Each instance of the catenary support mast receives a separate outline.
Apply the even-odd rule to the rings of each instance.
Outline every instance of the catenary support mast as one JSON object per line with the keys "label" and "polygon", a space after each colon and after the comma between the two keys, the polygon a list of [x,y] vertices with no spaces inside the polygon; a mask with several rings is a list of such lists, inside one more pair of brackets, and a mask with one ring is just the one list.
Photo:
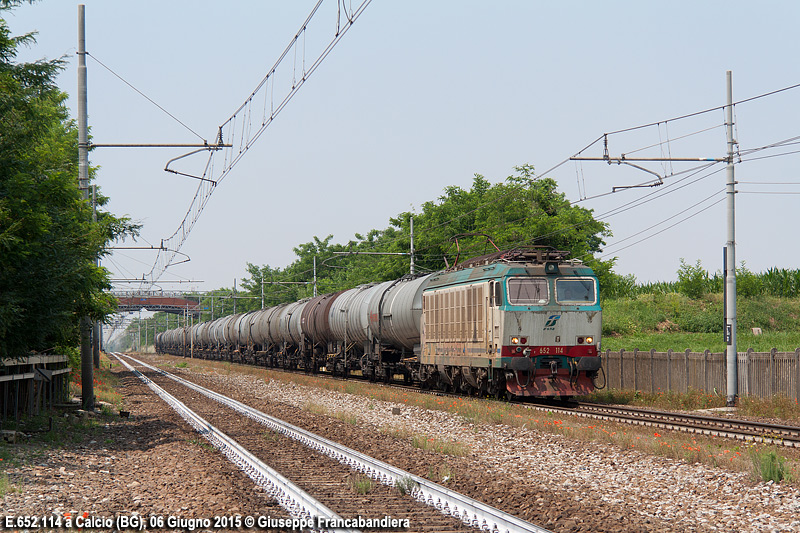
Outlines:
{"label": "catenary support mast", "polygon": [[727,103],[725,110],[725,119],[727,135],[726,201],[727,209],[727,243],[726,264],[727,276],[725,280],[726,308],[726,333],[727,406],[735,405],[738,389],[737,342],[736,270],[735,263],[735,191],[734,168],[734,153],[736,141],[733,134],[733,118],[732,75],[731,71],[726,71]]}
{"label": "catenary support mast", "polygon": [[[88,122],[87,99],[87,81],[85,35],[85,6],[81,4],[78,8],[78,112],[79,187],[85,200],[89,200],[88,151]],[[80,321],[82,394],[82,407],[87,410],[93,410],[94,406],[93,381],[93,358],[91,341],[92,333],[92,322],[88,316],[83,316]]]}

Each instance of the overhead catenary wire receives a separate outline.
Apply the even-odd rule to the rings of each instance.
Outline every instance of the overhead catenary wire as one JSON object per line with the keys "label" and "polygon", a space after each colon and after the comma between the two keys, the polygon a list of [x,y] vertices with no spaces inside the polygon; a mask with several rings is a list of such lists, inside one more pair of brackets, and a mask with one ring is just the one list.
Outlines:
{"label": "overhead catenary wire", "polygon": [[769,185],[800,185],[800,182],[772,182],[750,181],[741,181],[737,180],[737,184],[746,184]]}
{"label": "overhead catenary wire", "polygon": [[[696,179],[681,185],[677,185],[693,177],[718,163],[712,162],[707,164],[694,167],[676,174],[690,173],[689,175],[671,184],[666,185],[670,190],[659,189],[594,217],[594,220],[602,221],[616,215],[635,208],[688,186],[710,177],[722,171],[723,167],[703,175]],[[580,222],[534,238],[517,242],[513,246],[536,242],[587,224],[592,221]],[[499,224],[486,230],[489,231],[496,230],[513,224],[522,222],[536,214],[532,214],[525,217]],[[481,208],[486,206],[493,202],[488,202],[470,211],[434,227],[438,228],[453,222],[459,218],[475,212]],[[417,251],[418,257],[425,257],[424,251],[448,244],[446,240],[428,246]],[[662,224],[687,211],[685,208],[648,229]],[[632,237],[628,237],[620,241],[616,241],[608,246],[614,246]],[[406,236],[397,236],[391,243]],[[477,249],[477,245],[467,249]],[[647,239],[642,239],[636,242],[641,242]],[[377,244],[386,245],[386,242]],[[695,203],[692,207],[699,205]],[[643,233],[639,232],[633,236]]]}
{"label": "overhead catenary wire", "polygon": [[726,199],[723,197],[710,205],[680,220],[656,233],[643,238],[626,246],[613,251],[613,252],[604,253],[600,258],[605,258],[610,257],[614,254],[657,236],[680,224],[697,216],[724,201]]}
{"label": "overhead catenary wire", "polygon": [[[693,117],[712,112],[723,110],[729,106],[725,105],[717,106],[699,111],[686,114],[668,119],[613,131],[605,133],[604,135],[613,135],[633,131],[658,125],[663,122],[673,122]],[[753,101],[787,91],[800,88],[800,83],[785,87],[733,102],[732,105],[735,106]]]}
{"label": "overhead catenary wire", "polygon": [[[625,151],[626,156],[631,154],[640,152],[651,148],[662,147],[666,144],[669,148],[670,142],[684,139],[690,137],[716,129],[724,127],[724,124],[717,124],[712,126],[673,138],[669,138],[668,131],[667,132],[667,141],[662,141],[660,135],[660,128],[659,131],[659,142],[648,145],[637,149]],[[671,152],[668,147],[668,154],[661,154],[664,156],[671,157]],[[662,123],[658,123],[659,126]]]}
{"label": "overhead catenary wire", "polygon": [[[668,131],[668,123],[672,121],[679,120],[687,118],[714,111],[725,109],[726,106],[720,106],[708,109],[698,112],[680,116],[666,121],[661,121],[643,125],[638,127],[632,128],[627,128],[622,130],[618,130],[605,135],[608,135],[630,131],[641,128],[651,126],[659,126],[663,123],[665,127],[665,131],[669,132]],[[715,129],[721,127],[717,123],[716,125],[709,127],[678,137],[675,139],[669,139],[669,138],[665,141],[661,138],[659,143],[634,150],[635,151],[640,151],[645,149],[659,146],[663,148],[666,144],[668,156],[671,156],[671,142],[676,140],[681,139],[695,135]],[[761,98],[779,93],[788,90],[800,87],[800,84],[797,84],[774,91],[773,91],[752,97],[744,99],[734,103],[734,105],[738,104],[742,104],[748,102]],[[631,202],[632,206],[627,208],[625,206],[621,206],[610,212],[604,217],[597,217],[600,219],[606,218],[633,208],[643,204],[650,200],[637,199],[633,202]],[[452,223],[456,221],[477,211],[486,205],[485,203],[466,213],[463,213],[456,217],[447,221],[445,221],[430,229],[437,229]],[[720,161],[715,161],[708,164],[699,166],[684,172],[693,172],[695,171],[700,172],[711,167]],[[763,147],[759,149],[766,149],[773,146],[785,145],[789,142],[795,140],[795,138],[793,138],[767,147]],[[573,202],[573,204],[585,201],[588,199],[592,199],[597,198],[601,196],[605,196],[610,193],[594,196],[590,198],[581,198],[580,200]],[[666,220],[670,220],[676,216],[678,216],[682,213],[686,212],[686,209],[677,214],[672,216],[668,218],[656,225],[662,225]],[[444,244],[444,242],[440,242],[433,245],[429,246],[424,249],[418,250],[418,253],[427,249]],[[597,143],[598,141],[603,139],[604,136],[601,136],[595,141],[583,149],[585,150]],[[698,179],[704,179],[708,177],[721,171],[723,169],[717,169],[719,170]],[[779,154],[767,157],[775,157],[781,155],[788,155],[796,152],[789,152],[791,153]],[[580,179],[578,179],[578,185],[579,197],[580,195],[581,188],[580,183]],[[503,224],[497,225],[500,227],[511,224],[514,222],[509,222]],[[679,223],[690,218],[700,213],[697,213],[678,222]],[[395,242],[400,239],[405,237],[398,237],[389,242]],[[746,154],[749,152],[742,150],[739,152],[742,154]],[[609,246],[613,246],[623,241],[619,241]],[[699,212],[702,212],[711,207],[710,205],[708,208],[705,208]],[[642,239],[633,244],[641,242],[647,239]],[[563,162],[553,168],[557,168],[563,164]],[[578,171],[576,166],[576,176],[577,178]],[[632,151],[628,151],[627,154],[633,153]],[[550,171],[541,174],[546,175]],[[687,186],[694,182],[692,182],[683,186]],[[752,160],[756,158],[751,158],[746,160]],[[659,197],[661,196],[659,195],[652,199]],[[627,246],[623,249],[630,247],[631,246]],[[675,226],[673,224],[670,228]],[[380,243],[384,245],[387,243]],[[668,133],[666,137],[669,137]],[[716,203],[711,205],[716,205],[717,201]],[[566,231],[564,230],[558,230],[561,231]],[[551,234],[557,232],[552,232]],[[539,237],[543,238],[544,236]],[[627,240],[628,238],[624,239]],[[659,131],[660,134],[660,128]]]}
{"label": "overhead catenary wire", "polygon": [[[227,130],[231,145],[223,150],[223,165],[215,166],[216,152],[211,152],[208,157],[200,184],[182,221],[172,235],[163,241],[170,251],[163,254],[159,253],[148,275],[148,283],[152,284],[156,282],[170,264],[175,252],[180,250],[207,204],[217,185],[226,177],[277,116],[336,46],[368,6],[372,0],[362,0],[361,4],[351,9],[345,25],[339,26],[338,18],[335,34],[307,69],[303,69],[302,78],[294,80],[287,93],[277,106],[271,106],[270,116],[263,115],[257,128],[253,128],[252,106],[259,91],[269,89],[269,82],[292,49],[297,47],[301,36],[305,38],[305,33],[324,0],[319,0],[273,66],[257,86],[229,118],[219,126],[217,142],[222,145]],[[214,187],[208,185],[205,177],[211,175]],[[237,129],[236,122],[241,114],[241,129]],[[272,79],[272,90],[274,95],[274,79]]]}
{"label": "overhead catenary wire", "polygon": [[[774,94],[800,86],[800,84],[784,88],[779,90],[742,100],[741,100],[735,104],[739,104]],[[682,118],[686,118],[692,116],[715,110],[723,109],[726,106],[721,106],[719,107],[710,109],[699,112],[681,116],[673,119],[669,119],[670,121],[674,120],[678,120]],[[441,227],[453,223],[453,221],[468,215],[471,213],[460,214],[457,218],[447,221],[443,222],[436,227]],[[383,246],[387,244],[386,242],[374,243],[370,249],[375,249],[376,246]],[[394,240],[389,242],[396,242],[401,239],[407,238],[407,236],[399,235]],[[613,134],[626,131],[630,131],[637,128],[630,128],[625,130],[619,130],[615,132],[610,133]],[[562,164],[568,160],[566,160],[552,168],[554,169],[558,168]],[[475,210],[471,211],[474,212],[485,206],[486,205],[478,206]],[[669,149],[669,139],[666,143],[667,148]],[[597,197],[593,197],[580,200],[583,201]],[[665,121],[662,121],[658,123],[652,123],[651,125],[659,124]],[[551,171],[546,172],[541,175],[545,175]],[[658,143],[663,146],[664,143]],[[273,85],[274,83],[274,77],[273,79]]]}
{"label": "overhead catenary wire", "polygon": [[[612,243],[608,244],[609,248],[615,246],[661,225],[668,221],[689,211],[713,198],[723,192],[724,192],[724,189],[720,189],[705,198],[686,208],[664,219],[659,222],[641,230],[626,237],[618,240]],[[714,205],[719,202],[718,200]]]}
{"label": "overhead catenary wire", "polygon": [[780,153],[778,154],[772,154],[763,156],[755,157],[744,157],[740,159],[744,162],[747,161],[754,161],[758,160],[769,159],[779,157],[800,153],[800,150],[795,150],[793,151]]}
{"label": "overhead catenary wire", "polygon": [[[690,174],[658,190],[651,192],[640,198],[633,200],[594,217],[594,219],[599,221],[634,208],[698,182],[722,171],[723,168],[702,176],[688,183],[678,186],[682,182],[693,177],[716,164],[715,162],[697,166],[675,175],[690,173]],[[570,225],[532,239],[525,239],[510,246],[514,246],[541,241],[545,239],[571,230],[592,222],[592,220]],[[495,200],[491,200],[470,211],[429,229],[437,229],[475,212],[482,208],[493,204]],[[532,214],[513,221],[509,221],[487,229],[487,231],[496,230],[514,223],[520,222],[537,215],[536,212]],[[444,247],[450,243],[447,239],[439,242],[430,244],[417,250],[418,254],[434,248]],[[504,197],[518,190],[518,188],[512,188]],[[400,237],[388,243],[396,242]]]}
{"label": "overhead catenary wire", "polygon": [[[574,155],[579,155],[594,145],[603,140],[605,136],[647,127],[657,126],[663,123],[684,119],[717,110],[724,109],[725,105],[713,108],[635,127],[619,130],[602,135]],[[481,204],[475,208],[437,225],[426,229],[433,230],[443,227],[472,214],[496,201],[500,201],[515,191],[510,189],[506,194]],[[582,197],[571,203],[575,204],[622,192],[622,190],[617,190],[590,196]],[[716,124],[709,127],[694,131],[671,140],[678,140],[716,129],[725,124]],[[534,181],[546,176],[571,160],[571,158],[566,158],[547,170],[535,176]],[[719,162],[711,162],[669,175],[670,177],[705,169],[710,167]],[[798,84],[785,88],[742,100],[737,103],[743,103],[800,86]],[[669,145],[669,140],[626,152],[628,154],[665,144]],[[388,243],[380,243],[380,245],[391,244],[405,237],[399,236]],[[433,246],[441,245],[441,243]]]}
{"label": "overhead catenary wire", "polygon": [[737,193],[744,194],[751,194],[774,195],[795,195],[800,194],[800,192],[790,191],[751,191],[737,190]]}

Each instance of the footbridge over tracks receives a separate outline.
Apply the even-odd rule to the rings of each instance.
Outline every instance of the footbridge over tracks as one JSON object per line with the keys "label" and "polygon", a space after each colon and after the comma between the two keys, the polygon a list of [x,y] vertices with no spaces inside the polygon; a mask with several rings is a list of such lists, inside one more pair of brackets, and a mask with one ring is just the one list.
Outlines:
{"label": "footbridge over tracks", "polygon": [[187,297],[182,293],[178,292],[172,293],[166,293],[162,291],[112,291],[112,295],[116,297],[118,301],[118,310],[122,312],[129,311],[137,311],[141,309],[146,309],[152,311],[159,311],[181,315],[188,314],[198,318],[200,314],[201,309],[198,298]]}

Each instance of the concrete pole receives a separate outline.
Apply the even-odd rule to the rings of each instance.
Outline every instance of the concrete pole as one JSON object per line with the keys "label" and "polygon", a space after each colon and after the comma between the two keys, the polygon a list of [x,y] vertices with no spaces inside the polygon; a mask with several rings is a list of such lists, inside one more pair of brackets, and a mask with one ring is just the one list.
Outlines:
{"label": "concrete pole", "polygon": [[[85,200],[89,200],[88,177],[88,122],[87,81],[85,35],[85,6],[81,4],[78,8],[78,139],[79,161],[78,174],[79,187]],[[93,371],[93,361],[91,340],[92,322],[88,316],[83,316],[80,321],[81,352],[82,409],[89,410],[94,410]]]}
{"label": "concrete pole", "polygon": [[413,275],[415,274],[415,267],[414,246],[414,240],[413,217],[413,212],[410,217],[410,274]]}
{"label": "concrete pole", "polygon": [[[93,323],[92,343],[93,363],[95,368],[100,369],[101,334],[102,328],[100,320],[98,320]],[[97,222],[96,186],[92,184],[92,200],[93,222]],[[95,266],[99,268],[99,256],[95,260]]]}
{"label": "concrete pole", "polygon": [[313,259],[313,296],[316,297],[317,295],[317,275],[316,254]]}
{"label": "concrete pole", "polygon": [[725,280],[726,302],[726,332],[727,406],[734,406],[738,395],[737,337],[737,314],[735,246],[735,190],[734,167],[734,154],[736,141],[733,134],[732,73],[728,70],[726,74],[727,96],[727,103],[725,111],[725,118],[727,133],[728,158],[726,172],[726,183],[727,225],[726,262],[727,276]]}

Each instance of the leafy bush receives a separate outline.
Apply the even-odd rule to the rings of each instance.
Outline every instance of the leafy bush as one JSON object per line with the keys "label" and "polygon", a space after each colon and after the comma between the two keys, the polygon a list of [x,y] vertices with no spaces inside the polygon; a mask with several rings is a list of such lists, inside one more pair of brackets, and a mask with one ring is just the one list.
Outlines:
{"label": "leafy bush", "polygon": [[600,280],[600,289],[601,295],[605,298],[633,297],[637,292],[637,285],[635,276],[631,274],[623,276],[611,272]]}
{"label": "leafy bush", "polygon": [[764,285],[760,277],[747,269],[745,263],[742,262],[736,273],[736,291],[738,296],[752,298],[763,294]]}
{"label": "leafy bush", "polygon": [[708,274],[702,266],[699,259],[694,266],[688,264],[681,258],[678,273],[678,291],[692,299],[700,299],[707,292],[709,281]]}

